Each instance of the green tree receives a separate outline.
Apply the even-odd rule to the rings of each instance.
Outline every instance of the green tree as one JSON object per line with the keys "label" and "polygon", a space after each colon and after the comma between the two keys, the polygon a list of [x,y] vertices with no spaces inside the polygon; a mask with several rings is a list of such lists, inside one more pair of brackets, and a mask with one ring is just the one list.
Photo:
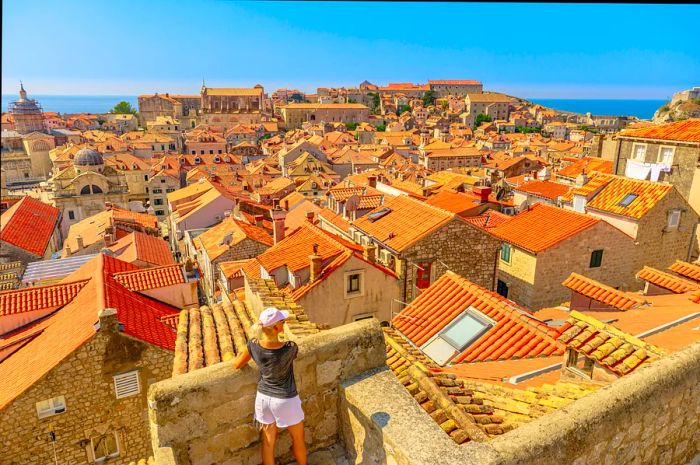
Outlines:
{"label": "green tree", "polygon": [[375,128],[377,132],[382,132],[386,131],[386,125],[385,125],[381,124],[383,125],[379,125]]}
{"label": "green tree", "polygon": [[485,114],[481,113],[476,116],[475,123],[475,127],[481,126],[480,125],[484,122],[491,122],[493,118]]}
{"label": "green tree", "polygon": [[397,110],[397,115],[400,115],[405,112],[411,112],[412,110],[412,108],[408,105],[401,105]]}
{"label": "green tree", "polygon": [[447,110],[449,105],[450,104],[446,101],[443,101],[442,104],[442,108],[443,110]]}
{"label": "green tree", "polygon": [[294,93],[289,96],[289,100],[296,103],[300,103],[304,101],[304,97],[302,94],[298,93]]}
{"label": "green tree", "polygon": [[352,98],[348,98],[347,103],[351,104],[356,103],[356,100]]}
{"label": "green tree", "polygon": [[373,110],[377,110],[380,106],[380,97],[379,93],[375,92],[367,94],[372,97],[371,104],[371,106]]}
{"label": "green tree", "polygon": [[110,113],[115,114],[136,114],[137,110],[133,108],[131,104],[125,101],[121,101],[113,107],[110,111]]}
{"label": "green tree", "polygon": [[423,105],[427,107],[427,106],[434,105],[435,101],[437,97],[434,91],[430,90],[429,90],[424,93],[424,94],[422,98],[423,102]]}
{"label": "green tree", "polygon": [[353,131],[357,129],[358,123],[354,122],[350,122],[345,124],[346,128],[349,131]]}

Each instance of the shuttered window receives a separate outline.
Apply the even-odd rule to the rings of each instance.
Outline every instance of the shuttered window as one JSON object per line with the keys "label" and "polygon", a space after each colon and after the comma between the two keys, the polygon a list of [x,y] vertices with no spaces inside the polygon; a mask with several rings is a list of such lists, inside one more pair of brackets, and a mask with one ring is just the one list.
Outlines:
{"label": "shuttered window", "polygon": [[140,392],[140,384],[138,372],[137,370],[131,372],[115,375],[113,376],[114,380],[116,397],[118,399],[135,395]]}

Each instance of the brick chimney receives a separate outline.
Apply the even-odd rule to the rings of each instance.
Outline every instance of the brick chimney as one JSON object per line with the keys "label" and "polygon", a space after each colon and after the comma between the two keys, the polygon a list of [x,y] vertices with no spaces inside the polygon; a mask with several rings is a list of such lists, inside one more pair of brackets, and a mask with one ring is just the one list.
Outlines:
{"label": "brick chimney", "polygon": [[275,244],[284,239],[285,235],[285,226],[286,212],[278,206],[271,210],[271,215],[273,223],[273,235]]}
{"label": "brick chimney", "polygon": [[313,223],[315,218],[315,213],[312,211],[307,211],[306,214],[306,218],[309,222]]}
{"label": "brick chimney", "polygon": [[375,244],[373,243],[369,243],[371,244],[364,245],[363,248],[363,258],[368,261],[374,263],[376,262],[376,253],[377,249]]}
{"label": "brick chimney", "polygon": [[255,225],[259,227],[262,227],[262,224],[264,217],[262,214],[255,214],[254,217]]}
{"label": "brick chimney", "polygon": [[377,187],[377,177],[375,176],[368,176],[368,182],[370,187],[375,188]]}
{"label": "brick chimney", "polygon": [[322,269],[322,257],[318,253],[318,244],[313,244],[312,253],[309,257],[310,261],[310,282],[316,281],[320,276]]}
{"label": "brick chimney", "polygon": [[489,202],[489,196],[492,192],[492,188],[488,186],[474,186],[472,191],[474,195],[475,195],[479,198],[479,202],[483,204]]}

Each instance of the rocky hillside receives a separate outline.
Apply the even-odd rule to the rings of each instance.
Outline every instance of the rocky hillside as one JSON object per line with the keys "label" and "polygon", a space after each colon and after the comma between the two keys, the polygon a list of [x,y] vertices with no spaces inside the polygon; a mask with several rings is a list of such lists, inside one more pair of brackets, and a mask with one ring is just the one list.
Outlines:
{"label": "rocky hillside", "polygon": [[682,120],[694,117],[700,117],[700,100],[696,99],[694,100],[679,101],[674,104],[668,102],[656,111],[653,117],[653,123],[662,123]]}

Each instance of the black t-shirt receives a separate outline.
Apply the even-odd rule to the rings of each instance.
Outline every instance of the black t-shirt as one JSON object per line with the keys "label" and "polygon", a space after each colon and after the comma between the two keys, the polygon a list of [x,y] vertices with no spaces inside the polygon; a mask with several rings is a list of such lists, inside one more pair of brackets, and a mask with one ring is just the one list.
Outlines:
{"label": "black t-shirt", "polygon": [[262,347],[256,339],[248,341],[247,346],[249,353],[259,368],[260,374],[257,390],[262,394],[268,395],[272,397],[285,399],[294,397],[298,395],[295,382],[293,370],[293,361],[296,357],[298,352],[298,347],[296,343],[289,341],[282,346],[276,349],[269,349]]}

